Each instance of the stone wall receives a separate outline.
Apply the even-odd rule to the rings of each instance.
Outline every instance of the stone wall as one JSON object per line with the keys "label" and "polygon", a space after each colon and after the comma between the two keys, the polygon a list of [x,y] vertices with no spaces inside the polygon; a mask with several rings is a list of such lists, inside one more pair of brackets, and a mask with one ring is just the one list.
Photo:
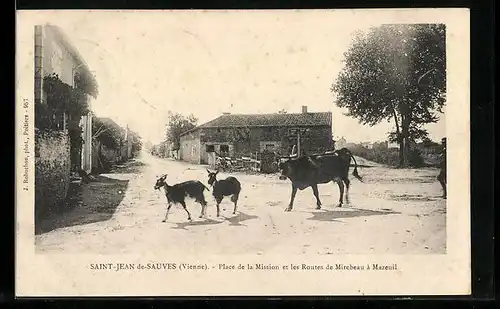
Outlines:
{"label": "stone wall", "polygon": [[[238,157],[241,156],[247,156],[254,153],[264,151],[268,145],[272,150],[284,154],[288,154],[292,146],[297,143],[297,138],[290,136],[289,127],[259,127],[257,128],[204,128],[201,137],[201,146],[203,150],[206,145],[215,145],[215,148],[222,144],[230,144],[235,147],[231,147],[230,155]],[[307,153],[319,153],[330,149],[332,145],[331,141],[332,137],[331,128],[328,126],[308,127],[309,132],[301,137],[301,148]]]}
{"label": "stone wall", "polygon": [[37,218],[57,208],[65,199],[69,188],[70,180],[70,145],[69,136],[66,131],[48,132],[42,133],[36,129],[35,134],[35,213]]}

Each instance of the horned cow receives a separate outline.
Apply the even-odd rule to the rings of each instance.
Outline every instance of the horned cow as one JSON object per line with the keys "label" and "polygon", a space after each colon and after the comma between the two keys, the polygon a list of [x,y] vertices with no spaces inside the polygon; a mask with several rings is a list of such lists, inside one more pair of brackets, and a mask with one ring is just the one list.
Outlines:
{"label": "horned cow", "polygon": [[337,182],[339,188],[340,194],[338,207],[342,207],[343,203],[344,189],[344,183],[347,188],[346,197],[346,201],[349,202],[348,194],[350,183],[348,176],[351,158],[354,160],[355,164],[353,174],[358,180],[363,181],[359,175],[357,169],[357,163],[352,154],[348,149],[343,148],[332,154],[313,155],[309,156],[307,155],[283,161],[279,163],[280,177],[281,180],[290,179],[292,183],[292,189],[290,202],[285,211],[291,211],[297,190],[302,190],[311,187],[316,198],[317,205],[316,209],[321,209],[321,202],[319,198],[318,184],[325,184],[331,181]]}

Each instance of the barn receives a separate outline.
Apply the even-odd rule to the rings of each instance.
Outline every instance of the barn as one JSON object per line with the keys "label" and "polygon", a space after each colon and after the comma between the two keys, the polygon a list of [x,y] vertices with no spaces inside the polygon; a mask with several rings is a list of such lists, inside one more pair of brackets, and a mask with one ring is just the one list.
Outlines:
{"label": "barn", "polygon": [[303,105],[301,113],[247,114],[233,114],[225,113],[219,117],[181,134],[179,156],[180,160],[197,164],[209,164],[209,154],[214,152],[219,155],[233,157],[241,157],[263,152],[265,150],[282,154],[289,154],[294,145],[300,145],[301,153],[317,153],[332,149],[332,112],[308,112],[307,107]]}

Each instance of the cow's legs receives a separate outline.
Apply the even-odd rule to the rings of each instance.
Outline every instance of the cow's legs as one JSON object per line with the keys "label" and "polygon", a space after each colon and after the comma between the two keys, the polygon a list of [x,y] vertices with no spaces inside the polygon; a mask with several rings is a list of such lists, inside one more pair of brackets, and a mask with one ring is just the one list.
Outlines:
{"label": "cow's legs", "polygon": [[321,202],[319,198],[319,195],[318,188],[317,184],[311,186],[313,191],[314,196],[316,197],[317,205],[316,209],[321,209]]}
{"label": "cow's legs", "polygon": [[334,180],[338,185],[340,193],[339,202],[339,203],[337,207],[342,207],[343,202],[344,188],[344,184],[341,178],[335,178]]}
{"label": "cow's legs", "polygon": [[167,218],[168,220],[168,216],[171,206],[173,205],[170,203],[168,203],[167,210],[165,216],[163,221],[162,219],[162,222],[166,222]]}
{"label": "cow's legs", "polygon": [[285,210],[286,211],[291,211],[293,207],[293,201],[294,203],[295,196],[297,192],[297,186],[296,188],[293,184],[292,186],[292,190],[291,197],[289,205]]}
{"label": "cow's legs", "polygon": [[236,214],[237,207],[238,197],[239,199],[239,194],[235,194],[231,197],[231,201],[233,201],[234,205],[233,215],[234,214]]}
{"label": "cow's legs", "polygon": [[185,201],[182,201],[180,202],[186,212],[188,216],[188,220],[191,221],[191,216],[186,206]]}
{"label": "cow's legs", "polygon": [[349,195],[350,181],[346,176],[344,179],[343,177],[343,180],[345,184],[346,189],[345,191],[345,195],[346,203],[348,204],[350,203],[349,199]]}

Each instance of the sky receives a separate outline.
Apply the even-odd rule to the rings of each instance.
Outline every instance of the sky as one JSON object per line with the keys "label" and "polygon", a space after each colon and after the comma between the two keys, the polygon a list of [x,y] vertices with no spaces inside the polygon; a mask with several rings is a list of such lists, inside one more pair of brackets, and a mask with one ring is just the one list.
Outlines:
{"label": "sky", "polygon": [[[92,102],[92,108],[98,116],[109,117],[139,133],[144,139],[156,143],[164,139],[168,111],[195,115],[201,124],[219,116],[224,112],[237,113],[272,113],[284,109],[290,113],[298,113],[305,104],[310,112],[332,111],[333,116],[333,137],[344,137],[351,142],[386,140],[388,132],[393,129],[393,120],[372,127],[360,125],[356,119],[345,116],[346,111],[335,106],[330,88],[343,66],[343,56],[352,41],[354,31],[365,31],[374,24],[347,12],[343,15],[307,14],[292,11],[286,12],[156,12],[78,12],[62,11],[48,14],[47,22],[62,28],[96,76],[100,93],[97,99]],[[426,125],[432,140],[440,140],[445,131],[444,114],[438,123]],[[344,22],[355,19],[356,23]]]}

